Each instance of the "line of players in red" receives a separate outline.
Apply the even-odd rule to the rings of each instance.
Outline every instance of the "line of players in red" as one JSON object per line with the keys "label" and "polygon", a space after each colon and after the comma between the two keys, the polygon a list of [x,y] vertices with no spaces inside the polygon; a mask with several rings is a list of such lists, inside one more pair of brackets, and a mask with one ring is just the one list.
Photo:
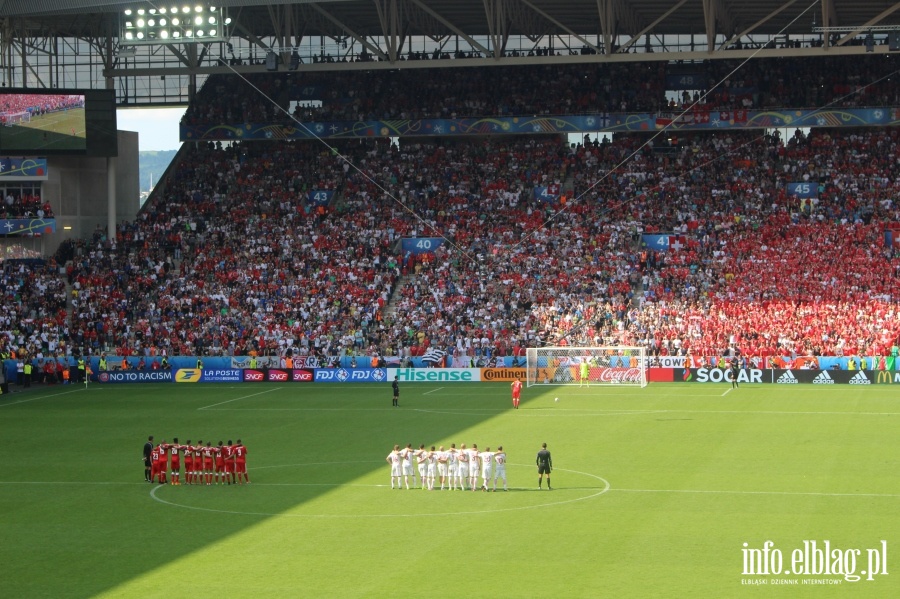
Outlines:
{"label": "line of players in red", "polygon": [[247,450],[239,438],[235,444],[230,439],[225,445],[221,440],[216,447],[210,441],[203,445],[203,441],[198,441],[195,446],[190,440],[181,445],[176,437],[172,443],[162,442],[151,449],[150,456],[151,467],[149,483],[157,480],[161,484],[168,484],[167,472],[171,472],[171,485],[181,485],[181,463],[184,462],[184,482],[189,485],[236,484],[250,483],[246,465]]}

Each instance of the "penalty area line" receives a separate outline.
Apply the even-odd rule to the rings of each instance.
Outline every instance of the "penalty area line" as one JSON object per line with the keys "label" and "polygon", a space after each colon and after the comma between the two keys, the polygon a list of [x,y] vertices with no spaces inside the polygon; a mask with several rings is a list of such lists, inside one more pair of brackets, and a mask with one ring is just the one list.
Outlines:
{"label": "penalty area line", "polygon": [[441,390],[445,388],[442,387],[441,388],[437,388],[427,392],[425,392],[421,395],[427,395]]}
{"label": "penalty area line", "polygon": [[257,396],[268,393],[273,391],[277,391],[281,389],[280,387],[271,389],[248,395],[228,400],[214,404],[197,408],[197,410],[203,410],[228,403]]}

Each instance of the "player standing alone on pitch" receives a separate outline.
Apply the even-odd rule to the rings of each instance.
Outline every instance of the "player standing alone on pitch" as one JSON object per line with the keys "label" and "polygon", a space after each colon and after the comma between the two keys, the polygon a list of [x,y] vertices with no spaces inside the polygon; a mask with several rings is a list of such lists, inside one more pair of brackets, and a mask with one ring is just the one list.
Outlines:
{"label": "player standing alone on pitch", "polygon": [[143,451],[143,458],[145,470],[145,480],[152,483],[153,479],[152,474],[152,469],[153,461],[151,454],[154,448],[153,436],[149,436],[148,441],[144,444]]}
{"label": "player standing alone on pitch", "polygon": [[392,407],[399,407],[399,385],[398,376],[394,376],[396,377],[392,383],[393,395],[393,400]]}
{"label": "player standing alone on pitch", "polygon": [[547,444],[543,443],[542,448],[537,454],[536,461],[539,477],[539,490],[542,486],[543,474],[547,475],[548,490],[552,490],[550,482],[550,474],[552,470],[552,461],[551,454],[547,448]]}
{"label": "player standing alone on pitch", "polygon": [[740,366],[738,358],[734,356],[731,361],[730,367],[732,378],[732,388],[739,388],[738,378],[740,373]]}
{"label": "player standing alone on pitch", "polygon": [[586,356],[582,358],[580,366],[580,380],[579,387],[586,385],[589,387],[589,381],[590,369],[589,358]]}
{"label": "player standing alone on pitch", "polygon": [[520,396],[522,385],[519,375],[516,375],[515,380],[511,385],[512,395],[512,403],[515,409],[519,409]]}

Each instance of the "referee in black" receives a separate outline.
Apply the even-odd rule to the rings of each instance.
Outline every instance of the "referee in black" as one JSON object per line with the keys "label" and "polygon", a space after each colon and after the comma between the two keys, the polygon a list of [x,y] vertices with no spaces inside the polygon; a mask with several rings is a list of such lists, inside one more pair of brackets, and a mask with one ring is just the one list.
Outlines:
{"label": "referee in black", "polygon": [[394,376],[396,377],[392,383],[393,394],[393,398],[392,407],[399,407],[399,385],[398,376]]}
{"label": "referee in black", "polygon": [[550,451],[547,448],[547,444],[543,442],[541,450],[537,454],[536,461],[539,477],[539,490],[542,486],[543,474],[547,475],[548,490],[552,490],[550,482],[550,476],[552,468],[552,460]]}
{"label": "referee in black", "polygon": [[152,482],[151,475],[151,454],[154,446],[152,434],[144,445],[143,450],[143,458],[145,469],[145,480],[148,482]]}

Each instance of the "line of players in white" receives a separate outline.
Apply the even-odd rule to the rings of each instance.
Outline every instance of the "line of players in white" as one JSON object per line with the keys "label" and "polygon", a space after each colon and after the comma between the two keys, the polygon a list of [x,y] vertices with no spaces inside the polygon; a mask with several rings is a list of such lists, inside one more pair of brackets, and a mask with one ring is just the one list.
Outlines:
{"label": "line of players in white", "polygon": [[[432,445],[429,451],[423,443],[418,449],[413,449],[411,444],[407,444],[405,449],[396,444],[385,460],[391,465],[391,488],[402,489],[401,479],[407,490],[416,486],[416,470],[419,478],[418,484],[421,489],[434,490],[439,481],[439,490],[469,490],[496,491],[498,478],[502,483],[503,490],[508,492],[506,472],[507,456],[500,445],[494,452],[488,446],[481,452],[475,443],[469,449],[464,443],[457,449],[454,443],[446,450],[443,445],[436,449]],[[480,475],[482,485],[477,484]],[[417,468],[412,467],[415,459]]]}

